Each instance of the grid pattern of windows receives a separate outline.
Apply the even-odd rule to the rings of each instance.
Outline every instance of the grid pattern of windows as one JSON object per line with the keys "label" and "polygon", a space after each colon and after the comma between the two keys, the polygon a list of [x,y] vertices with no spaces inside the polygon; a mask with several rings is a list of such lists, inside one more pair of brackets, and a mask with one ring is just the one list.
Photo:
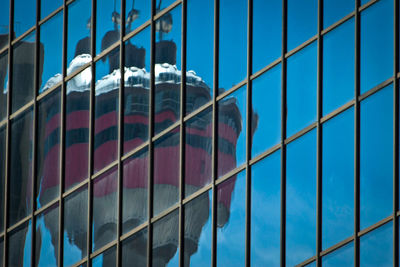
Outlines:
{"label": "grid pattern of windows", "polygon": [[0,17],[0,266],[154,266],[399,266],[399,65],[399,0],[36,0],[1,0]]}

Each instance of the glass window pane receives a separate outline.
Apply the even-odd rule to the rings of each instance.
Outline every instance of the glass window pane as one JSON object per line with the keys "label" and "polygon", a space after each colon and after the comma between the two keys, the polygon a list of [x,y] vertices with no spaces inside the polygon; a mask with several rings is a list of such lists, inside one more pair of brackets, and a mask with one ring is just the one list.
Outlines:
{"label": "glass window pane", "polygon": [[150,19],[151,11],[151,0],[128,0],[125,2],[126,6],[126,10],[125,14],[126,18],[126,34],[130,33],[132,31],[145,22],[149,19]]}
{"label": "glass window pane", "polygon": [[122,242],[122,267],[131,267],[133,262],[135,262],[135,267],[147,267],[147,244],[148,234],[147,227],[139,232],[131,236]]}
{"label": "glass window pane", "polygon": [[360,73],[361,93],[363,93],[389,78],[393,75],[393,1],[389,0],[383,0],[376,3],[361,13],[361,38]]}
{"label": "glass window pane", "polygon": [[[5,180],[5,174],[6,144],[6,127],[2,127],[1,129],[0,127],[0,160],[1,158],[0,162],[0,233],[4,231],[4,200]],[[1,267],[1,262],[0,265]]]}
{"label": "glass window pane", "polygon": [[93,191],[93,220],[92,224],[93,238],[93,251],[96,251],[116,238],[118,217],[117,201],[118,173],[118,169],[115,167],[94,180]]}
{"label": "glass window pane", "polygon": [[318,0],[287,0],[287,52],[295,48],[312,37],[317,34],[318,26]]}
{"label": "glass window pane", "polygon": [[[91,9],[92,5],[91,0],[76,0],[71,3],[68,7],[68,15],[67,48],[67,66],[70,66],[67,71],[67,74],[70,74],[72,65],[76,64],[81,61],[84,55],[90,56],[91,52]],[[74,58],[77,58],[74,63],[75,64],[70,64]]]}
{"label": "glass window pane", "polygon": [[253,158],[266,150],[279,143],[281,139],[281,66],[280,64],[256,79],[252,81],[252,109],[253,113],[252,118],[252,126],[254,134],[252,141],[251,154]]}
{"label": "glass window pane", "polygon": [[147,211],[148,203],[148,149],[144,148],[123,162],[123,185],[122,200],[123,198],[122,207],[123,205],[122,218],[123,222],[122,231],[124,234],[143,223],[148,217],[148,209]]}
{"label": "glass window pane", "polygon": [[157,134],[175,122],[180,118],[180,105],[181,57],[181,6],[179,6],[166,14],[156,21],[156,33],[155,64],[154,68],[155,74],[155,102],[154,106],[155,112],[155,123],[154,127],[155,134]]}
{"label": "glass window pane", "polygon": [[184,227],[185,231],[184,236],[184,266],[198,267],[211,266],[212,226],[212,194],[209,190],[184,206]]}
{"label": "glass window pane", "polygon": [[354,110],[352,108],[331,119],[323,124],[322,160],[322,249],[324,250],[352,235],[354,230]]}
{"label": "glass window pane", "polygon": [[28,215],[32,209],[32,156],[33,120],[33,111],[31,107],[25,112],[14,119],[11,124],[11,153],[10,157],[11,163],[10,177],[9,179],[10,183],[9,210],[9,224],[12,225]]}
{"label": "glass window pane", "polygon": [[352,242],[334,251],[323,257],[322,258],[322,266],[325,267],[349,266],[354,266],[354,243]]}
{"label": "glass window pane", "polygon": [[34,93],[34,83],[35,49],[35,31],[14,45],[13,50],[13,65],[12,69],[13,73],[12,77],[12,112],[14,112],[26,104],[33,99]]}
{"label": "glass window pane", "polygon": [[96,62],[96,74],[95,97],[95,103],[94,156],[94,165],[93,169],[94,173],[100,170],[117,159],[118,129],[118,108],[120,80],[119,63],[119,48],[112,51],[101,60]]}
{"label": "glass window pane", "polygon": [[261,69],[280,57],[282,52],[282,0],[274,0],[270,1],[260,0],[253,0],[253,73],[254,73]]}
{"label": "glass window pane", "polygon": [[41,19],[42,19],[49,15],[58,8],[62,6],[63,2],[62,0],[40,0],[41,2],[40,6],[41,8],[41,13],[40,15]]}
{"label": "glass window pane", "polygon": [[1,121],[6,118],[7,114],[7,96],[8,92],[9,82],[8,67],[9,69],[8,62],[8,53],[7,51],[0,55],[0,121]]}
{"label": "glass window pane", "polygon": [[352,12],[354,9],[355,5],[354,0],[323,0],[323,20],[324,28],[326,28],[330,26]]}
{"label": "glass window pane", "polygon": [[36,150],[37,156],[37,177],[36,186],[37,208],[40,208],[59,196],[60,172],[60,128],[61,120],[60,115],[61,107],[60,90],[58,89],[47,96],[38,103],[38,118],[37,141],[37,146]]}
{"label": "glass window pane", "polygon": [[212,179],[212,109],[211,107],[187,121],[185,130],[186,134],[185,140],[186,144],[185,149],[185,196],[188,196],[210,183]]}
{"label": "glass window pane", "polygon": [[62,47],[63,35],[62,31],[63,23],[63,12],[59,12],[59,13],[44,24],[40,26],[40,50],[39,67],[44,70],[41,72],[39,94],[53,87],[56,83],[61,82],[62,62]]}
{"label": "glass window pane", "polygon": [[58,266],[58,253],[59,223],[59,211],[58,206],[53,206],[48,209],[40,214],[36,219],[36,238],[35,242],[36,246],[35,257],[35,266],[41,267],[54,266]]}
{"label": "glass window pane", "polygon": [[154,190],[153,211],[153,215],[155,216],[178,202],[179,198],[180,156],[180,131],[179,127],[174,129],[157,140],[154,145]]}
{"label": "glass window pane", "polygon": [[88,212],[88,194],[86,186],[79,189],[65,199],[64,206],[64,231],[63,254],[63,266],[70,266],[87,256],[87,244]]}
{"label": "glass window pane", "polygon": [[37,7],[36,1],[28,0],[14,0],[14,31],[15,35],[14,38],[18,37],[19,36],[23,33],[30,29],[31,27],[35,26],[36,20],[36,5]]}
{"label": "glass window pane", "polygon": [[160,220],[154,223],[153,229],[152,242],[152,267],[157,267],[161,266],[170,267],[179,267],[179,252],[178,248],[179,242],[179,214],[178,210],[173,211],[175,212],[170,213],[166,216]]}
{"label": "glass window pane", "polygon": [[354,19],[351,19],[323,36],[323,95],[323,115],[326,115],[343,105],[354,98],[354,76],[355,54],[354,49],[355,45],[354,36]]}
{"label": "glass window pane", "polygon": [[360,127],[360,229],[365,228],[392,214],[393,210],[393,118],[393,86],[390,85],[361,102]]}
{"label": "glass window pane", "polygon": [[316,188],[317,141],[316,130],[314,130],[287,145],[286,178],[286,264],[290,266],[294,266],[310,258],[316,254]]}
{"label": "glass window pane", "polygon": [[147,27],[125,43],[125,76],[124,74],[125,83],[124,94],[125,92],[124,115],[124,153],[128,152],[147,141],[149,137],[148,129],[149,117],[148,119],[149,105],[150,59],[150,27]]}
{"label": "glass window pane", "polygon": [[98,256],[95,257],[92,261],[92,267],[115,267],[116,265],[116,248],[115,246],[107,250]]}
{"label": "glass window pane", "polygon": [[311,124],[316,120],[317,102],[317,42],[313,42],[313,43],[290,57],[287,61],[287,137],[292,135]]}
{"label": "glass window pane", "polygon": [[120,9],[121,5],[120,0],[97,0],[96,15],[97,22],[96,23],[96,54],[98,54],[106,49],[113,44],[120,40],[120,24],[121,20],[120,15]]}
{"label": "glass window pane", "polygon": [[394,223],[390,222],[365,235],[360,238],[360,266],[371,267],[375,266],[386,267],[393,266],[393,224]]}
{"label": "glass window pane", "polygon": [[91,68],[87,68],[67,83],[66,90],[66,121],[65,144],[65,190],[66,190],[79,183],[88,177],[88,162],[89,156],[88,152],[89,146],[89,126],[90,110],[89,112],[90,100]]}
{"label": "glass window pane", "polygon": [[[9,37],[9,20],[10,4],[10,0],[3,0],[2,3],[2,7],[0,11],[0,49],[1,49],[8,45]],[[1,85],[1,81],[0,79],[0,83]],[[2,68],[1,66],[0,69]]]}
{"label": "glass window pane", "polygon": [[0,267],[3,267],[3,260],[4,244],[4,238],[1,238],[0,241]]}
{"label": "glass window pane", "polygon": [[19,226],[9,234],[8,247],[8,267],[31,267],[32,239],[32,231],[31,220]]}
{"label": "glass window pane", "polygon": [[217,266],[245,266],[245,223],[246,205],[244,200],[246,199],[246,178],[245,171],[243,171],[221,184],[217,187],[217,239],[217,254],[216,258],[217,262]]}
{"label": "glass window pane", "polygon": [[173,3],[176,1],[174,0],[163,0],[165,1],[159,0],[155,0],[156,8],[156,14],[163,10],[164,9],[168,7]]}
{"label": "glass window pane", "polygon": [[247,72],[247,0],[241,0],[233,1],[229,0],[220,0],[219,28],[219,75],[218,73],[219,80],[219,91],[221,92],[229,89],[240,82],[245,79]]}
{"label": "glass window pane", "polygon": [[227,173],[235,168],[245,162],[246,140],[246,86],[244,86],[224,98],[218,102],[218,175],[219,177]]}

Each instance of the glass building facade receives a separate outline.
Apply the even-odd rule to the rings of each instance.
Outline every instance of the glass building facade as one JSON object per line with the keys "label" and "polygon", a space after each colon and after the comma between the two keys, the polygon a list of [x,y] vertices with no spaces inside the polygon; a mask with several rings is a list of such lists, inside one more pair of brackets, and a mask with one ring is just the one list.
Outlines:
{"label": "glass building facade", "polygon": [[70,0],[0,0],[0,266],[66,266],[120,267],[137,266],[161,267],[186,266],[399,266],[399,23],[400,0]]}

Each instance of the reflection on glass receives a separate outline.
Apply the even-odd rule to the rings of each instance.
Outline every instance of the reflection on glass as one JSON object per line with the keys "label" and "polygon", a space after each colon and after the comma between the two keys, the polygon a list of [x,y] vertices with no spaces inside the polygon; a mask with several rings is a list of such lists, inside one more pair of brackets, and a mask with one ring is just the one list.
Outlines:
{"label": "reflection on glass", "polygon": [[304,266],[306,267],[316,267],[317,266],[315,261],[310,263],[306,265]]}
{"label": "reflection on glass", "polygon": [[323,20],[324,28],[326,28],[330,26],[352,12],[354,9],[355,5],[354,0],[323,0]]}
{"label": "reflection on glass", "polygon": [[[0,55],[0,122],[7,117],[7,97],[9,84],[8,77],[8,54],[9,53],[5,52],[4,53]],[[1,39],[1,34],[0,37]]]}
{"label": "reflection on glass", "polygon": [[251,124],[253,129],[257,128],[252,139],[251,146],[251,153],[252,157],[255,157],[274,145],[278,144],[281,138],[281,64],[275,67],[256,79],[252,81],[252,108],[253,112]]}
{"label": "reflection on glass", "polygon": [[[67,26],[68,30],[67,35],[67,65],[69,65],[73,59],[79,56],[86,55],[91,55],[91,9],[92,5],[91,0],[76,0],[71,3],[68,7],[68,22]],[[67,74],[71,73],[71,69],[67,69]]]}
{"label": "reflection on glass", "polygon": [[300,263],[316,254],[316,181],[317,143],[316,130],[314,130],[288,144],[287,148],[286,175],[286,264],[289,266],[294,266]]}
{"label": "reflection on glass", "polygon": [[[158,13],[176,1],[174,0],[155,0],[156,6],[156,13]],[[147,0],[149,1],[151,0]]]}
{"label": "reflection on glass", "polygon": [[[4,193],[5,187],[4,189],[5,183],[5,167],[6,149],[6,128],[4,128],[6,127],[0,128],[0,160],[1,158],[0,162],[0,233],[4,231]],[[0,265],[1,267],[1,262]]]}
{"label": "reflection on glass", "polygon": [[65,191],[82,181],[88,177],[88,168],[89,130],[89,126],[90,110],[89,112],[90,99],[91,69],[87,68],[68,82],[66,92],[66,121],[65,144]]}
{"label": "reflection on glass", "polygon": [[82,187],[69,196],[65,198],[64,207],[64,223],[63,262],[64,267],[70,266],[87,256],[87,236],[88,202],[88,193],[86,187]]}
{"label": "reflection on glass", "polygon": [[[251,262],[252,266],[280,266],[280,225],[281,181],[281,153],[278,151],[252,166],[251,202]],[[238,191],[240,185],[243,191],[243,196],[240,201],[244,204],[244,198],[245,183],[235,185]],[[244,224],[244,212],[243,214],[243,226]],[[244,236],[244,226],[242,230]]]}
{"label": "reflection on glass", "polygon": [[280,57],[282,52],[282,0],[264,1],[266,0],[253,0],[253,73],[254,73],[261,69]]}
{"label": "reflection on glass", "polygon": [[393,194],[393,113],[393,86],[390,85],[361,102],[360,127],[360,228],[362,229],[369,226],[390,215],[393,211]]}
{"label": "reflection on glass", "polygon": [[8,247],[8,267],[31,267],[32,239],[31,238],[32,232],[31,220],[19,226],[9,234]]}
{"label": "reflection on glass", "polygon": [[353,242],[350,243],[332,252],[327,255],[322,257],[322,266],[325,267],[349,266],[354,266],[354,246]]}
{"label": "reflection on glass", "polygon": [[184,206],[184,258],[184,266],[198,267],[211,266],[211,256],[212,234],[212,217],[211,202],[212,194],[209,190]]}
{"label": "reflection on glass", "polygon": [[126,0],[125,5],[126,3],[126,10],[125,14],[126,18],[126,34],[130,33],[132,31],[145,22],[150,18],[151,12],[151,0]]}
{"label": "reflection on glass", "polygon": [[324,250],[338,242],[343,240],[353,234],[354,226],[354,135],[354,110],[352,108],[325,122],[323,125],[322,162],[322,249]]}
{"label": "reflection on glass", "polygon": [[[115,267],[116,265],[116,248],[115,246],[107,250],[98,256],[95,257],[92,261],[92,267]],[[133,265],[136,266],[136,264]]]}
{"label": "reflection on glass", "polygon": [[35,255],[35,266],[39,267],[54,266],[58,266],[58,252],[59,220],[58,221],[59,211],[58,206],[53,206],[48,209],[40,214],[36,219],[36,231],[35,244],[36,248]]}
{"label": "reflection on glass", "polygon": [[[118,172],[117,166],[113,168],[94,180],[93,191],[93,222],[92,226],[93,236],[93,251],[95,251],[112,241],[116,238],[118,217],[117,200]],[[110,261],[103,259],[107,262]]]}
{"label": "reflection on glass", "polygon": [[187,58],[186,91],[186,110],[187,114],[195,110],[199,107],[211,100],[213,84],[213,57],[214,35],[214,0],[189,0],[187,3],[187,43],[186,54]]}
{"label": "reflection on glass", "polygon": [[125,81],[124,94],[125,92],[124,115],[124,153],[126,153],[147,141],[149,137],[148,129],[149,117],[148,119],[149,107],[150,59],[150,35],[151,37],[150,27],[147,27],[125,43],[125,72],[124,77]]}
{"label": "reflection on glass", "polygon": [[393,1],[389,0],[383,0],[376,3],[362,12],[361,15],[361,29],[360,68],[360,91],[363,93],[389,78],[393,75]]}
{"label": "reflection on glass", "polygon": [[179,241],[179,213],[177,209],[175,211],[162,218],[162,219],[154,223],[152,238],[153,236],[152,245],[152,267],[179,267],[179,253],[178,249]]}
{"label": "reflection on glass", "polygon": [[246,77],[247,71],[247,0],[238,0],[234,1],[228,0],[220,0],[219,25],[219,82],[219,90],[222,91],[229,89],[240,82]]}
{"label": "reflection on glass", "polygon": [[36,18],[36,1],[28,0],[14,0],[14,31],[15,35],[14,38],[18,37],[19,36],[26,31],[32,27],[35,26]]}
{"label": "reflection on glass", "polygon": [[117,159],[118,129],[118,106],[120,81],[119,58],[119,48],[112,51],[100,60],[96,62],[96,74],[95,97],[95,112],[94,143],[94,165],[93,169],[94,173],[105,167],[112,162]]}
{"label": "reflection on glass", "polygon": [[62,44],[63,36],[61,31],[63,23],[63,12],[59,12],[58,14],[53,17],[47,22],[40,26],[40,42],[43,49],[40,50],[39,66],[43,71],[39,83],[40,84],[39,93],[41,93],[49,89],[53,86],[58,82],[60,82],[60,76],[62,65]]}
{"label": "reflection on glass", "polygon": [[244,86],[224,98],[218,102],[218,175],[219,177],[227,173],[235,168],[245,162],[246,140],[246,86]]}
{"label": "reflection on glass", "polygon": [[32,143],[33,133],[32,129],[33,125],[33,111],[31,107],[25,112],[14,119],[11,124],[11,166],[9,182],[10,180],[9,213],[9,224],[12,225],[28,215],[32,209],[32,153]]}
{"label": "reflection on glass", "polygon": [[123,223],[121,232],[126,233],[130,230],[138,226],[147,220],[148,216],[148,174],[148,149],[146,147],[132,156],[123,163],[123,177],[122,208],[123,206],[122,217]]}
{"label": "reflection on glass", "polygon": [[295,48],[303,43],[312,37],[317,34],[318,26],[318,0],[287,0],[287,52]]}
{"label": "reflection on glass", "polygon": [[217,254],[216,258],[217,266],[245,266],[245,222],[246,206],[245,202],[246,196],[246,174],[244,170],[238,174],[230,178],[218,186],[217,199],[217,245],[216,243]]}
{"label": "reflection on glass", "polygon": [[312,123],[316,120],[317,102],[317,42],[313,42],[313,43],[304,48],[292,56],[287,61],[287,137],[289,137]]}
{"label": "reflection on glass", "polygon": [[187,121],[185,130],[186,134],[185,139],[186,144],[185,149],[185,196],[188,196],[210,183],[212,174],[212,110],[211,106],[188,121]]}
{"label": "reflection on glass", "polygon": [[122,242],[122,250],[121,254],[122,263],[122,267],[131,267],[133,262],[135,263],[135,267],[147,267],[147,240],[148,234],[147,227],[139,232],[134,234],[127,239]]}
{"label": "reflection on glass", "polygon": [[155,61],[154,71],[155,73],[155,123],[154,127],[155,134],[160,132],[178,120],[180,116],[180,106],[181,58],[181,6],[179,6],[163,16],[155,22],[156,32]]}
{"label": "reflection on glass", "polygon": [[63,2],[62,0],[39,0],[41,1],[40,8],[41,6],[41,11],[40,18],[42,19],[49,15],[58,8],[62,6]]}
{"label": "reflection on glass", "polygon": [[354,39],[354,19],[351,19],[327,34],[323,36],[323,95],[323,116],[333,111],[354,98],[354,53],[355,42]]}
{"label": "reflection on glass", "polygon": [[120,25],[121,21],[120,14],[120,9],[121,5],[120,0],[97,0],[96,15],[97,22],[96,23],[96,55],[103,51],[116,42],[120,40]]}
{"label": "reflection on glass", "polygon": [[[2,7],[0,10],[0,50],[6,46],[8,45],[8,41],[9,41],[8,37],[9,31],[9,20],[10,4],[10,0],[3,0],[2,3]],[[0,89],[1,87],[1,75],[0,77]],[[0,69],[2,68],[0,63]]]}
{"label": "reflection on glass", "polygon": [[371,267],[375,266],[386,267],[393,266],[393,223],[389,222],[384,225],[373,231],[368,233],[360,238],[360,266],[367,267]]}
{"label": "reflection on glass", "polygon": [[165,210],[177,202],[179,198],[179,178],[180,169],[179,165],[180,161],[180,139],[179,126],[163,136],[155,142],[154,147],[154,197],[153,210],[154,216]]}
{"label": "reflection on glass", "polygon": [[[33,99],[34,91],[35,48],[35,31],[16,43],[13,48],[13,64],[12,68],[13,72],[12,79],[12,112],[14,112],[26,104]],[[42,68],[38,68],[39,76],[41,76],[41,72]],[[40,46],[41,51],[44,46]]]}
{"label": "reflection on glass", "polygon": [[4,240],[2,237],[0,240],[0,267],[3,267],[3,260],[4,244]]}
{"label": "reflection on glass", "polygon": [[54,199],[59,196],[60,170],[60,126],[61,122],[60,115],[60,90],[58,89],[47,96],[38,103],[38,118],[37,141],[37,146],[36,150],[37,156],[37,170],[36,186],[37,208],[39,208],[45,205]]}

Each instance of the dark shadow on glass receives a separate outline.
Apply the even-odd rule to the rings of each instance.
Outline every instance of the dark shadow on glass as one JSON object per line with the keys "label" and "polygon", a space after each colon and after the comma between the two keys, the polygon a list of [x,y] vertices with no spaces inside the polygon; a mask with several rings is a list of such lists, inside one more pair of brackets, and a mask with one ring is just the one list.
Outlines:
{"label": "dark shadow on glass", "polygon": [[32,238],[32,230],[31,221],[29,220],[28,222],[24,223],[16,228],[16,229],[9,233],[8,246],[8,267],[31,267]]}
{"label": "dark shadow on glass", "polygon": [[8,60],[8,53],[7,51],[0,55],[0,122],[7,117],[7,96],[9,89],[9,80],[8,67],[9,69]]}
{"label": "dark shadow on glass", "polygon": [[[115,267],[116,265],[116,248],[115,246],[107,250],[98,256],[95,257],[92,261],[92,267],[103,267],[101,266],[108,267]],[[133,265],[131,266],[135,266],[137,265],[132,262]]]}
{"label": "dark shadow on glass", "polygon": [[6,151],[6,128],[4,127],[0,129],[0,159],[2,159],[0,162],[0,233],[4,231],[4,200],[5,180],[5,167]]}
{"label": "dark shadow on glass", "polygon": [[122,250],[121,254],[122,262],[122,267],[131,267],[133,262],[135,263],[135,267],[147,267],[147,242],[148,232],[147,227],[139,232],[134,234],[127,239],[122,242]]}

